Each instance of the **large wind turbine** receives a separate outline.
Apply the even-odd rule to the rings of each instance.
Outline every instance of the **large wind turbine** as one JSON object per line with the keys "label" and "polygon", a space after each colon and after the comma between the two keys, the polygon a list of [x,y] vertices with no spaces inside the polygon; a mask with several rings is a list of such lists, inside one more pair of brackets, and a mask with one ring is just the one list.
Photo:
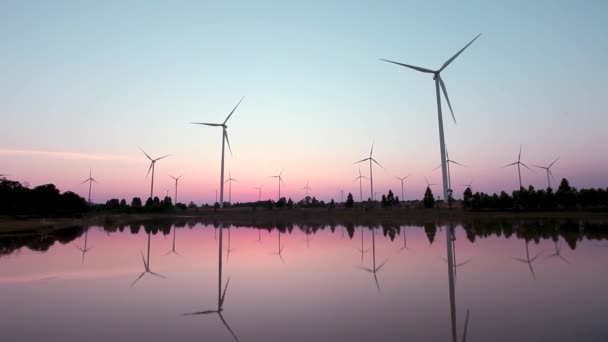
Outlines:
{"label": "large wind turbine", "polygon": [[278,198],[280,201],[281,197],[281,183],[285,184],[284,183],[282,176],[282,173],[284,169],[282,169],[280,173],[278,175],[270,176],[272,178],[277,178],[278,180]]}
{"label": "large wind turbine", "polygon": [[405,201],[404,196],[404,180],[408,178],[410,175],[403,177],[399,177],[395,176],[396,179],[400,180],[401,184],[401,190],[402,194],[401,199],[403,201]]}
{"label": "large wind turbine", "polygon": [[359,167],[359,176],[353,181],[355,181],[359,180],[360,186],[360,202],[363,202],[362,191],[362,179],[369,179],[361,174],[361,170]]}
{"label": "large wind turbine", "polygon": [[254,187],[254,189],[258,190],[259,194],[258,199],[258,201],[261,201],[261,196],[263,185],[259,186],[261,187]]}
{"label": "large wind turbine", "polygon": [[230,170],[229,173],[229,178],[224,182],[229,183],[229,199],[228,201],[231,205],[231,185],[233,181],[238,182],[237,180],[232,178],[231,175]]}
{"label": "large wind turbine", "polygon": [[184,175],[177,176],[179,177],[175,177],[171,175],[170,176],[171,178],[175,180],[175,194],[174,203],[176,204],[178,203],[177,199],[178,187],[178,183],[179,179]]}
{"label": "large wind turbine", "polygon": [[306,197],[310,196],[309,195],[309,190],[313,190],[309,187],[309,183],[307,179],[306,186],[300,189],[301,190],[306,190]]}
{"label": "large wind turbine", "polygon": [[[448,60],[437,70],[433,70],[406,64],[384,59],[380,60],[406,67],[420,72],[433,74],[433,78],[435,82],[436,98],[438,117],[440,145],[441,162],[446,160],[445,151],[445,144],[443,122],[441,106],[441,99],[440,86],[444,95],[454,121],[456,121],[449,98],[445,84],[441,77],[441,72],[449,65],[467,48],[477,39],[478,39],[481,34],[479,34],[464,47]],[[443,186],[444,198],[448,199],[448,184],[447,165],[445,162],[442,168]]]}
{"label": "large wind turbine", "polygon": [[151,181],[151,187],[150,198],[153,198],[154,177],[155,169],[155,164],[157,161],[167,157],[171,155],[166,155],[162,157],[154,159],[149,156],[142,148],[138,146],[138,147],[145,155],[151,162],[146,178],[146,180],[149,175],[151,170],[152,174]]}
{"label": "large wind turbine", "polygon": [[523,188],[522,184],[522,180],[521,175],[520,165],[522,165],[528,169],[532,172],[534,172],[534,171],[521,161],[521,157],[522,147],[520,144],[520,148],[517,161],[510,164],[503,166],[505,167],[514,166],[512,165],[517,165],[519,181],[520,190],[521,189]]}
{"label": "large wind turbine", "polygon": [[383,167],[372,157],[373,153],[374,143],[372,143],[372,146],[370,152],[369,157],[356,162],[354,164],[360,163],[369,160],[370,176],[369,181],[370,179],[370,195],[372,200],[375,200],[374,196],[373,185],[372,163],[372,162],[377,164],[378,166]]}
{"label": "large wind turbine", "polygon": [[[92,182],[99,183],[93,178],[92,177],[92,172],[90,168],[90,175],[88,179],[84,180],[81,184],[83,184],[87,182],[89,182],[88,200],[89,205],[91,205],[91,194]],[[0,175],[0,176],[4,176],[2,175]]]}
{"label": "large wind turbine", "polygon": [[551,188],[550,177],[553,177],[553,175],[550,169],[559,159],[559,157],[556,159],[546,167],[544,166],[532,165],[535,167],[543,169],[546,171],[547,178],[548,184],[548,188]]}
{"label": "large wind turbine", "polygon": [[226,142],[231,153],[232,153],[228,137],[227,130],[228,126],[226,124],[229,119],[233,114],[244,98],[243,96],[234,108],[229,114],[222,124],[209,123],[191,122],[191,124],[195,124],[211,126],[216,127],[222,127],[222,142],[221,163],[221,167],[220,188],[220,208],[223,208],[224,180],[224,156],[225,144]]}

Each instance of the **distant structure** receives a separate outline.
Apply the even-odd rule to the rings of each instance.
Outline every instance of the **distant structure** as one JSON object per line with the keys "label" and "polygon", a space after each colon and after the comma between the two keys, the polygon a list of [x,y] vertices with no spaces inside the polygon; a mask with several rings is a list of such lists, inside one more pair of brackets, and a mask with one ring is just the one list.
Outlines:
{"label": "distant structure", "polygon": [[309,187],[309,183],[307,179],[306,186],[300,189],[301,190],[305,190],[306,192],[306,197],[309,197],[309,190],[313,190]]}
{"label": "distant structure", "polygon": [[[445,162],[447,170],[448,178],[448,189],[453,190],[451,184],[451,179],[450,164],[453,164],[458,165],[463,167],[467,167],[466,166],[456,161],[452,160],[449,158],[449,154],[446,145],[446,162]],[[434,170],[436,170],[443,166],[444,163],[442,163]]]}
{"label": "distant structure", "polygon": [[373,157],[374,142],[372,145],[370,152],[369,157],[363,159],[354,163],[355,164],[367,161],[369,161],[370,175],[370,179],[369,177],[370,183],[370,195],[372,200],[375,200],[375,195],[373,187],[373,179],[372,166],[372,162],[377,164],[378,166],[382,167],[382,165],[376,161]]}
{"label": "distant structure", "polygon": [[278,180],[278,200],[280,200],[281,196],[281,183],[285,184],[284,183],[282,176],[282,172],[285,170],[283,168],[278,175],[270,176],[272,178],[277,178]]}
{"label": "distant structure", "polygon": [[179,177],[175,177],[171,175],[170,176],[173,180],[174,178],[175,184],[175,196],[174,201],[176,205],[178,202],[178,183],[179,179],[184,175],[177,176]]}
{"label": "distant structure", "polygon": [[258,190],[259,194],[258,193],[259,197],[258,195],[258,201],[261,201],[261,197],[263,185],[262,185],[258,187],[254,187],[254,189]]}
{"label": "distant structure", "polygon": [[237,180],[231,177],[231,174],[229,170],[229,178],[224,182],[229,183],[229,197],[228,201],[231,205],[231,185],[233,181],[238,182]]}
{"label": "distant structure", "polygon": [[[92,204],[91,200],[91,196],[92,182],[99,183],[93,178],[92,177],[92,171],[90,168],[90,174],[88,179],[84,180],[81,184],[83,184],[87,182],[89,182],[88,198],[88,202],[90,206]],[[3,177],[5,175],[0,175],[0,177]]]}
{"label": "distant structure", "polygon": [[559,157],[556,159],[547,166],[543,166],[533,165],[533,166],[538,168],[543,169],[546,171],[548,186],[548,188],[551,188],[551,178],[549,177],[553,177],[554,178],[552,173],[550,169],[559,159]]}
{"label": "distant structure", "polygon": [[523,188],[522,182],[521,171],[520,166],[523,166],[532,172],[534,172],[534,171],[521,161],[522,144],[521,146],[520,144],[520,148],[517,161],[510,164],[504,166],[505,168],[510,166],[517,165],[518,175],[519,183],[519,187],[520,189]]}
{"label": "distant structure", "polygon": [[360,186],[360,202],[363,202],[362,189],[362,180],[365,179],[369,179],[363,175],[362,176],[360,166],[359,169],[359,176],[353,181],[355,181],[359,180]]}
{"label": "distant structure", "polygon": [[166,155],[162,157],[154,159],[149,156],[142,148],[138,146],[138,147],[145,155],[150,161],[151,162],[146,178],[146,180],[150,173],[150,171],[152,172],[151,183],[150,198],[153,198],[154,176],[155,172],[155,163],[159,160],[163,159],[171,155]]}
{"label": "distant structure", "polygon": [[396,179],[400,180],[401,184],[401,200],[404,201],[405,201],[404,192],[404,180],[408,178],[411,175],[406,175],[408,176],[402,177],[395,176]]}

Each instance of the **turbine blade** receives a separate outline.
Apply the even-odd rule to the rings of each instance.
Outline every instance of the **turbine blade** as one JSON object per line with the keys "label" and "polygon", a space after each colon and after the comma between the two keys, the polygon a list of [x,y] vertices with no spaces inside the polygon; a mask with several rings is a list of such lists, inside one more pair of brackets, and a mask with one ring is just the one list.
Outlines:
{"label": "turbine blade", "polygon": [[379,59],[382,61],[398,65],[406,67],[412,69],[422,72],[427,73],[434,73],[434,71],[429,69],[424,68],[406,64],[393,61],[384,59]]}
{"label": "turbine blade", "polygon": [[213,313],[217,313],[219,311],[215,310],[206,310],[208,311],[203,311],[190,313],[182,314],[185,316],[196,315],[200,315]]}
{"label": "turbine blade", "polygon": [[553,161],[548,167],[549,168],[551,168],[560,158],[559,157]]}
{"label": "turbine blade", "polygon": [[232,156],[232,152],[228,136],[227,132],[224,128],[223,132],[224,138],[226,141],[228,145],[230,153]]}
{"label": "turbine blade", "polygon": [[470,313],[468,309],[467,308],[467,313],[465,321],[464,329],[463,333],[462,342],[466,342],[468,327]]}
{"label": "turbine blade", "polygon": [[445,97],[453,119],[455,124],[457,123],[455,117],[447,91],[447,89],[443,80],[441,77],[442,76],[437,76],[439,80],[440,85],[443,93]]}
{"label": "turbine blade", "polygon": [[382,168],[384,168],[380,163],[375,160],[376,159],[371,158],[372,161]]}
{"label": "turbine blade", "polygon": [[455,161],[451,160],[450,162],[452,163],[463,167],[467,167],[467,166]]}
{"label": "turbine blade", "polygon": [[443,163],[439,165],[435,168],[434,169],[433,171],[435,171],[441,167],[442,165],[443,167]]}
{"label": "turbine blade", "polygon": [[98,184],[99,184],[99,182],[92,178],[91,179],[92,181]]}
{"label": "turbine blade", "polygon": [[503,166],[503,168],[506,167],[512,166],[518,164],[518,162],[516,162]]}
{"label": "turbine blade", "polygon": [[455,55],[445,62],[439,70],[440,73],[442,71],[450,64],[467,48],[476,40],[481,36],[481,33],[480,33],[463,48],[455,54]]}
{"label": "turbine blade", "polygon": [[534,171],[525,164],[520,162],[521,166],[522,165],[532,172],[535,173]]}
{"label": "turbine blade", "polygon": [[151,163],[149,168],[148,171],[148,172],[145,179],[147,180],[147,179],[149,175],[151,170],[152,170],[153,164],[154,163]]}
{"label": "turbine blade", "polygon": [[373,153],[374,146],[374,142],[373,140],[370,152],[370,159]]}
{"label": "turbine blade", "polygon": [[85,180],[81,183],[79,184],[83,184],[89,181],[91,179],[87,179]]}
{"label": "turbine blade", "polygon": [[138,146],[138,147],[146,156],[149,160],[153,160],[152,159],[142,148]]}
{"label": "turbine blade", "polygon": [[227,117],[223,123],[223,125],[225,125],[231,116],[235,111],[243,100],[244,98],[244,96],[243,96],[234,108]]}
{"label": "turbine blade", "polygon": [[355,164],[363,162],[368,160],[371,158],[365,158],[363,159],[358,161],[352,164]]}
{"label": "turbine blade", "polygon": [[520,148],[518,156],[518,162],[519,162],[521,158],[522,146],[520,143]]}
{"label": "turbine blade", "polygon": [[223,125],[221,124],[207,123],[195,122],[189,122],[192,124],[205,125],[215,127],[219,127]]}
{"label": "turbine blade", "polygon": [[171,154],[167,155],[166,155],[156,159],[154,160],[157,161],[163,159],[167,157],[171,156]]}

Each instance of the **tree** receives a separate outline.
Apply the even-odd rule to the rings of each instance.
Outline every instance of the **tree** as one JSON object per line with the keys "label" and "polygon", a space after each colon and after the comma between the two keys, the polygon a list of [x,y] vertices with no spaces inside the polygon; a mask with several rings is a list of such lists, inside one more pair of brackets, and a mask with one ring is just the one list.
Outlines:
{"label": "tree", "polygon": [[142,202],[140,198],[138,197],[134,197],[131,202],[131,207],[134,208],[141,208],[142,206]]}
{"label": "tree", "polygon": [[433,195],[432,191],[428,185],[423,199],[423,204],[424,208],[434,208],[435,206],[435,199]]}
{"label": "tree", "polygon": [[471,209],[472,203],[473,194],[471,189],[472,188],[468,187],[467,188],[463,193],[463,204],[464,208]]}
{"label": "tree", "polygon": [[292,209],[294,204],[292,199],[290,197],[289,200],[287,202],[287,207],[288,209]]}
{"label": "tree", "polygon": [[348,208],[353,208],[354,206],[354,202],[353,197],[351,193],[348,193],[347,199],[345,205]]}

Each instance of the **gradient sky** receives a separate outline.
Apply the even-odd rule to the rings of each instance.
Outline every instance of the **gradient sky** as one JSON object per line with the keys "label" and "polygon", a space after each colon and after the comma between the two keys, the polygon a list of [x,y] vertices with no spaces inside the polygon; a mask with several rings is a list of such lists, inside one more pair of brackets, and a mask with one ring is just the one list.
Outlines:
{"label": "gradient sky", "polygon": [[[439,151],[433,77],[378,61],[385,58],[436,69],[478,33],[484,34],[442,74],[459,124],[444,116],[446,138],[451,158],[471,167],[453,169],[453,184],[474,182],[474,190],[490,192],[517,188],[517,170],[500,168],[517,159],[519,144],[523,144],[522,160],[529,164],[547,164],[559,156],[554,172],[556,178],[567,177],[576,187],[604,187],[608,185],[605,101],[607,72],[602,63],[608,60],[608,3],[601,1],[575,1],[445,2],[254,2],[37,2],[4,1],[0,11],[0,118],[0,172],[35,186],[48,183],[86,195],[87,185],[79,185],[93,168],[93,176],[101,182],[93,190],[94,202],[114,197],[147,197],[150,182],[145,180],[148,163],[137,144],[153,156],[174,154],[156,165],[156,196],[174,188],[168,174],[183,174],[180,201],[212,202],[219,183],[221,129],[190,125],[190,121],[221,122],[241,96],[247,96],[228,125],[233,154],[225,165],[240,182],[233,185],[233,201],[256,200],[258,192],[251,187],[264,184],[264,197],[276,198],[277,183],[268,177],[284,168],[285,196],[300,199],[307,179],[315,195],[322,199],[339,198],[339,187],[358,196],[357,169],[352,163],[365,157],[375,139],[375,157],[386,169],[375,168],[375,191],[383,194],[391,187],[400,196],[400,186],[393,176],[412,174],[406,183],[406,199],[422,197],[426,178],[440,184]],[[523,170],[524,183],[546,187],[546,177]],[[370,196],[367,183],[363,195]]]}

